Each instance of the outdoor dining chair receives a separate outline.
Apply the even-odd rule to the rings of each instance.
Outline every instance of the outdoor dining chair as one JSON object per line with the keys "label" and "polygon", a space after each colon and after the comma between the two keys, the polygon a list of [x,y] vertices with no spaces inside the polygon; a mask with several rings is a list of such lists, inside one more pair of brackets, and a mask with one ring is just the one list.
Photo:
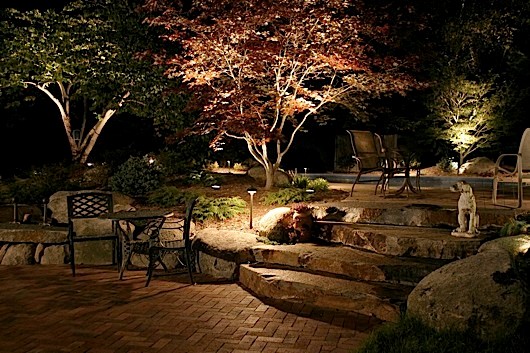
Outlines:
{"label": "outdoor dining chair", "polygon": [[[494,169],[492,201],[494,205],[516,208],[522,207],[523,201],[523,187],[530,185],[530,128],[526,128],[523,134],[520,143],[518,153],[514,154],[501,154],[496,161]],[[499,197],[499,189],[504,187],[507,189],[515,187],[516,198],[509,200],[504,196],[501,203]],[[515,200],[516,204],[510,204]],[[506,201],[510,201],[509,205]]]}
{"label": "outdoor dining chair", "polygon": [[[150,245],[153,243],[154,239],[158,239],[160,231],[166,219],[166,216],[156,216],[154,217],[147,217],[135,219],[128,219],[126,222],[128,227],[134,227],[134,230],[126,229],[120,229],[120,233],[123,252],[119,275],[119,280],[123,279],[124,272],[130,265],[132,256],[136,254],[148,258]],[[128,234],[129,230],[132,234]]]}
{"label": "outdoor dining chair", "polygon": [[380,174],[376,184],[375,193],[377,192],[379,185],[385,182],[385,166],[387,166],[387,157],[385,154],[381,137],[377,134],[370,131],[358,130],[346,130],[350,137],[351,147],[353,152],[352,157],[356,166],[357,174],[351,189],[350,196],[352,196],[356,184],[360,181],[361,175],[369,173],[379,172]]}
{"label": "outdoor dining chair", "polygon": [[100,218],[100,216],[109,213],[113,211],[113,204],[112,193],[100,192],[85,192],[67,196],[68,230],[67,238],[69,249],[69,253],[72,275],[76,276],[76,246],[80,243],[110,241],[112,246],[112,263],[119,263],[119,259],[120,255],[118,239],[117,235],[113,232],[111,222]]}
{"label": "outdoor dining chair", "polygon": [[[186,268],[191,284],[195,284],[193,274],[196,268],[196,257],[193,253],[191,242],[191,225],[193,221],[193,210],[198,198],[193,198],[187,201],[184,217],[179,217],[167,218],[159,233],[150,238],[149,255],[149,262],[147,268],[147,278],[145,286],[149,286],[152,278],[155,274],[156,269],[160,264],[163,268],[166,275],[170,274],[183,273],[180,269]],[[175,268],[168,268],[166,259],[169,254],[175,255]],[[169,237],[164,237],[164,233],[170,233]]]}

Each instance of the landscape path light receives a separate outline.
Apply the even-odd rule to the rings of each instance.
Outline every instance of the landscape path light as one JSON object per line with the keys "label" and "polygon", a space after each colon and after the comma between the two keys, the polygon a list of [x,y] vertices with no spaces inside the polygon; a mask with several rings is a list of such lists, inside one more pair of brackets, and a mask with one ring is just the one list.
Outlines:
{"label": "landscape path light", "polygon": [[18,223],[18,206],[17,202],[15,198],[13,198],[11,199],[13,206],[13,223]]}
{"label": "landscape path light", "polygon": [[47,220],[47,209],[48,201],[45,197],[42,201],[43,203],[43,209],[42,224],[44,225],[48,225]]}
{"label": "landscape path light", "polygon": [[250,196],[250,217],[249,228],[252,229],[253,227],[253,197],[255,193],[256,195],[257,189],[251,186],[247,190]]}

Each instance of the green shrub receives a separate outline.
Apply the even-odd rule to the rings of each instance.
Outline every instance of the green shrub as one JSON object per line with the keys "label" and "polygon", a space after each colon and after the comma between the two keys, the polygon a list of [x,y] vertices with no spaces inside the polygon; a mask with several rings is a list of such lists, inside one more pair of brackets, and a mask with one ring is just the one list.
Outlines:
{"label": "green shrub", "polygon": [[165,186],[155,190],[148,195],[147,202],[150,205],[162,207],[171,207],[180,205],[184,205],[188,199],[198,196],[189,192],[183,191],[174,186]]}
{"label": "green shrub", "polygon": [[283,188],[275,192],[270,192],[262,198],[262,202],[266,205],[286,205],[292,203],[304,202],[311,199],[311,195],[306,192],[305,189],[291,188]]}
{"label": "green shrub", "polygon": [[449,157],[442,157],[439,162],[436,164],[439,169],[444,172],[450,172],[454,171],[452,163],[453,161],[453,159]]}
{"label": "green shrub", "polygon": [[88,166],[82,165],[76,165],[72,166],[70,174],[70,180],[72,184],[79,186],[80,189],[98,189],[107,186],[109,181],[110,169],[109,165],[100,164]]}
{"label": "green shrub", "polygon": [[52,165],[37,169],[32,171],[27,179],[18,180],[10,184],[9,183],[7,195],[10,199],[14,198],[17,203],[40,204],[43,200],[48,198],[57,191],[64,190],[75,190],[76,186],[69,182],[69,169],[63,166],[57,165]]}
{"label": "green shrub", "polygon": [[236,162],[235,164],[234,162],[233,169],[236,171],[246,171],[248,168],[244,165],[242,163]]}
{"label": "green shrub", "polygon": [[117,172],[110,178],[110,186],[113,191],[117,191],[130,196],[144,196],[159,187],[161,183],[162,172],[160,167],[156,161],[152,162],[148,156],[140,157],[135,157],[131,157],[119,167]]}
{"label": "green shrub", "polygon": [[191,170],[201,167],[198,161],[191,157],[191,156],[184,153],[186,151],[174,150],[167,150],[161,152],[157,158],[159,162],[163,167],[163,172],[165,177],[169,179],[173,179],[177,175],[185,175]]}
{"label": "green shrub", "polygon": [[310,182],[310,180],[307,176],[299,175],[295,175],[292,180],[292,186],[296,188],[303,189],[307,189]]}
{"label": "green shrub", "polygon": [[197,201],[193,214],[196,221],[201,222],[208,220],[226,220],[246,211],[247,204],[241,197],[231,197],[211,198],[200,196]]}
{"label": "green shrub", "polygon": [[202,171],[194,171],[189,174],[186,180],[186,184],[196,185],[211,186],[219,183],[219,179],[218,178],[213,176],[213,175],[201,170]]}
{"label": "green shrub", "polygon": [[326,180],[322,178],[317,178],[313,180],[309,180],[307,188],[309,189],[313,189],[315,192],[322,191],[327,191],[329,188],[329,182]]}
{"label": "green shrub", "polygon": [[504,224],[500,231],[500,235],[501,237],[510,236],[514,236],[527,233],[528,225],[525,221],[515,220],[517,219],[513,219]]}
{"label": "green shrub", "polygon": [[365,342],[355,353],[467,353],[471,352],[476,353],[524,353],[530,343],[530,338],[525,334],[523,329],[517,334],[501,341],[485,342],[475,337],[471,334],[467,333],[448,330],[444,331],[437,331],[423,324],[420,320],[405,316],[396,323],[389,323],[385,324],[373,332]]}
{"label": "green shrub", "polygon": [[323,178],[309,179],[309,177],[302,175],[294,175],[292,182],[292,187],[305,190],[310,189],[317,191],[327,191],[329,188],[329,182]]}

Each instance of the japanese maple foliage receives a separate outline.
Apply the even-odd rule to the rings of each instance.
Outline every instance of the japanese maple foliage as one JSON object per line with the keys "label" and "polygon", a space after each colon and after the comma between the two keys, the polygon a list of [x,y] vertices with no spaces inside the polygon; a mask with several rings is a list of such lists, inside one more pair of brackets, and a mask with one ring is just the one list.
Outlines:
{"label": "japanese maple foliage", "polygon": [[[251,154],[266,170],[267,179],[265,187],[270,188],[283,157],[287,152],[307,119],[315,115],[326,103],[339,102],[352,96],[374,96],[390,92],[404,93],[418,84],[409,73],[414,71],[415,58],[397,54],[395,30],[399,24],[399,16],[394,16],[385,8],[368,8],[363,1],[315,0],[254,0],[240,1],[220,0],[176,1],[146,0],[149,24],[161,26],[167,31],[164,38],[180,48],[180,54],[172,57],[159,56],[159,63],[168,65],[167,76],[181,78],[203,103],[201,117],[196,127],[202,132],[217,132],[213,145],[226,136],[245,140]],[[402,8],[410,12],[412,8]]]}

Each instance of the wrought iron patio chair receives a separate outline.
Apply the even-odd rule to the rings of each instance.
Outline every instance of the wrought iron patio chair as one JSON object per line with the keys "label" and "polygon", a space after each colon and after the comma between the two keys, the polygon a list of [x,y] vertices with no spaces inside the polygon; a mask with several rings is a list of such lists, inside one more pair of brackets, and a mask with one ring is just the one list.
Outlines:
{"label": "wrought iron patio chair", "polygon": [[[112,221],[101,219],[100,216],[113,211],[113,201],[111,193],[99,192],[87,192],[83,193],[79,193],[67,196],[68,230],[68,235],[67,235],[69,250],[70,263],[73,277],[76,275],[76,257],[75,252],[77,243],[112,241],[112,263],[119,263],[120,255],[118,237],[112,229],[111,222]],[[100,225],[89,226],[87,220],[93,219],[93,222]],[[108,231],[105,229],[101,229],[101,225],[108,222]]]}
{"label": "wrought iron patio chair", "polygon": [[[514,154],[501,154],[498,158],[495,164],[493,180],[493,186],[492,201],[494,205],[516,208],[522,207],[523,199],[523,187],[530,185],[530,128],[526,128],[523,134],[520,143],[518,153]],[[506,204],[507,199],[503,197],[503,203],[499,203],[499,189],[503,184],[507,187],[509,187],[508,183],[516,187],[517,199],[510,199],[510,203],[516,200],[516,205]]]}
{"label": "wrought iron patio chair", "polygon": [[[150,244],[154,241],[151,239],[157,239],[166,219],[165,215],[136,220],[133,229],[120,230],[121,241],[123,252],[119,275],[119,280],[123,279],[124,272],[130,265],[132,256],[136,254],[145,256],[145,258],[148,258]],[[131,227],[131,225],[129,221],[126,226]]]}
{"label": "wrought iron patio chair", "polygon": [[[184,273],[178,269],[185,268],[187,271],[191,284],[195,284],[193,274],[196,269],[196,257],[193,253],[191,242],[191,226],[193,219],[193,210],[198,199],[194,198],[186,202],[186,209],[184,217],[167,218],[160,233],[150,239],[149,254],[149,262],[147,272],[147,278],[145,286],[149,286],[151,280],[158,265],[161,265],[167,274]],[[169,269],[167,265],[166,256],[173,253],[176,261],[175,268]],[[171,233],[168,238],[163,238],[164,232]],[[175,233],[178,238],[170,236]]]}
{"label": "wrought iron patio chair", "polygon": [[377,181],[375,192],[376,194],[380,184],[385,181],[385,167],[388,165],[386,156],[384,151],[381,137],[377,134],[370,131],[358,130],[347,130],[350,138],[352,150],[353,152],[352,157],[356,166],[357,171],[357,175],[353,183],[350,194],[352,196],[356,184],[360,181],[361,175],[369,173],[377,172],[381,173]]}

